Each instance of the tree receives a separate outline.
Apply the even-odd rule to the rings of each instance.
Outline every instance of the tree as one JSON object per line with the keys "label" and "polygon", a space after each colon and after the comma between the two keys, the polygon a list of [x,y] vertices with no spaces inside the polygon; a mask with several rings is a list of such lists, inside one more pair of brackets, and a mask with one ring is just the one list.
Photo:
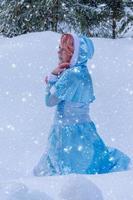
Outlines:
{"label": "tree", "polygon": [[[119,28],[118,35],[120,37],[122,37],[132,30],[133,30],[133,1],[131,0],[128,0],[124,1],[124,10],[125,14],[124,15],[118,23]],[[133,36],[133,34],[130,33],[130,36]]]}
{"label": "tree", "polygon": [[67,32],[73,30],[79,33],[84,33],[88,35],[92,35],[96,37],[110,37],[115,38],[119,36],[123,35],[129,30],[133,23],[133,1],[131,0],[84,0],[37,0],[0,0],[0,32],[6,36],[11,37],[30,32],[49,30],[57,32]]}
{"label": "tree", "polygon": [[112,38],[115,39],[116,37],[116,33],[117,21],[121,19],[124,15],[124,1],[122,0],[108,0],[107,3],[108,8],[109,8],[111,20],[112,20]]}
{"label": "tree", "polygon": [[1,28],[1,32],[5,35],[9,37],[11,37],[29,32],[39,31],[46,30],[51,30],[56,31],[57,29],[57,24],[58,18],[57,20],[58,12],[58,0],[51,1],[49,0],[4,0],[2,6],[3,10],[1,13],[1,24],[0,22]]}

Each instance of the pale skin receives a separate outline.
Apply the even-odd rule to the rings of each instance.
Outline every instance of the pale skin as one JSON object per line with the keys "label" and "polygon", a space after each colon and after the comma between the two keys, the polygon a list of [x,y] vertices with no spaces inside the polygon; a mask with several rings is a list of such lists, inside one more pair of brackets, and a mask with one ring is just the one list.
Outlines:
{"label": "pale skin", "polygon": [[69,65],[70,61],[72,55],[70,55],[66,54],[66,53],[65,49],[60,46],[59,45],[58,56],[59,60],[59,64],[51,73],[55,75],[59,75],[61,72],[65,70],[65,67],[66,69]]}
{"label": "pale skin", "polygon": [[[54,71],[50,72],[55,75],[59,75],[61,73],[66,69],[69,67],[71,57],[73,56],[71,55],[66,54],[66,50],[59,45],[58,55],[59,61],[59,63],[57,67],[52,70]],[[46,75],[45,81],[47,84],[47,77]]]}

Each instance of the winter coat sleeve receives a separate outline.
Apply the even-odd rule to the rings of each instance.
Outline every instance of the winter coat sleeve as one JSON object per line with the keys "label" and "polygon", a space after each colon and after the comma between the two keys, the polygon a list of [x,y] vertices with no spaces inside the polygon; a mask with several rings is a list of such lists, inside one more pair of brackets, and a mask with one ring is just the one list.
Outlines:
{"label": "winter coat sleeve", "polygon": [[56,75],[50,74],[48,76],[48,82],[46,86],[45,93],[45,102],[46,106],[51,107],[52,107],[58,104],[60,100],[58,98],[54,93],[54,92],[51,91],[53,86],[56,82],[58,78]]}

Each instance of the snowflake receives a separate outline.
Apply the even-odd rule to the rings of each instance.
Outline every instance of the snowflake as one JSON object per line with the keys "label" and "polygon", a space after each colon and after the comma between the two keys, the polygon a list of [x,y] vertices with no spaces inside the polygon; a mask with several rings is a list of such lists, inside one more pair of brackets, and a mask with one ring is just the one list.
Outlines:
{"label": "snowflake", "polygon": [[32,63],[28,63],[28,66],[32,66]]}
{"label": "snowflake", "polygon": [[41,136],[44,136],[44,132],[41,132]]}
{"label": "snowflake", "polygon": [[34,144],[37,144],[38,146],[39,142],[38,140],[34,140],[34,142],[33,140]]}
{"label": "snowflake", "polygon": [[110,156],[109,161],[113,161],[114,159],[115,158],[111,157]]}
{"label": "snowflake", "polygon": [[79,122],[79,119],[74,120],[77,122]]}
{"label": "snowflake", "polygon": [[94,73],[92,71],[92,70],[89,70],[90,74]]}
{"label": "snowflake", "polygon": [[64,149],[65,152],[68,153],[71,151],[72,147],[73,146],[66,146]]}
{"label": "snowflake", "polygon": [[26,102],[26,98],[24,96],[22,99],[22,102]]}
{"label": "snowflake", "polygon": [[100,127],[99,124],[96,124],[96,128],[99,128]]}
{"label": "snowflake", "polygon": [[62,3],[63,8],[65,5],[65,3]]}
{"label": "snowflake", "polygon": [[96,67],[95,64],[92,64],[90,67],[93,69]]}
{"label": "snowflake", "polygon": [[80,136],[82,140],[84,137],[83,135]]}
{"label": "snowflake", "polygon": [[13,63],[12,66],[12,68],[16,68],[16,64]]}
{"label": "snowflake", "polygon": [[133,90],[130,90],[129,93],[131,95],[133,95]]}
{"label": "snowflake", "polygon": [[58,120],[59,123],[62,124],[62,120]]}
{"label": "snowflake", "polygon": [[82,151],[83,150],[83,146],[81,145],[78,146],[78,151]]}
{"label": "snowflake", "polygon": [[7,129],[11,129],[9,130],[14,131],[15,129],[15,127],[13,125],[9,124],[7,125]]}
{"label": "snowflake", "polygon": [[44,68],[43,66],[40,66],[40,70]]}
{"label": "snowflake", "polygon": [[114,142],[115,140],[115,138],[111,138],[111,141]]}
{"label": "snowflake", "polygon": [[[128,92],[129,95],[133,95],[133,90],[128,89],[130,88],[125,88],[125,91]],[[130,85],[129,84],[129,86],[130,86]]]}
{"label": "snowflake", "polygon": [[9,95],[9,91],[6,91],[5,94],[8,95]]}
{"label": "snowflake", "polygon": [[114,110],[114,113],[118,113],[118,110]]}
{"label": "snowflake", "polygon": [[26,5],[26,8],[30,8],[30,5]]}
{"label": "snowflake", "polygon": [[27,95],[30,97],[33,95],[30,93]]}
{"label": "snowflake", "polygon": [[76,72],[76,73],[81,71],[76,67],[74,68],[74,72]]}

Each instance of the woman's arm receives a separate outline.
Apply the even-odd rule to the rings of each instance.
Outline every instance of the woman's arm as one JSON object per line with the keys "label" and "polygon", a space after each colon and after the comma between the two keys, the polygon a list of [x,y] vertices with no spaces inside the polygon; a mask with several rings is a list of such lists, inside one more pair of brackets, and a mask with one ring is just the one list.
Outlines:
{"label": "woman's arm", "polygon": [[69,67],[69,63],[65,62],[67,63],[62,63],[57,66],[47,77],[46,75],[45,81],[47,85],[46,86],[45,102],[47,106],[51,107],[56,105],[62,100],[58,99],[59,98],[55,95],[54,91],[52,94],[50,90],[54,84],[55,84],[58,79],[58,75],[59,77],[61,73]]}
{"label": "woman's arm", "polygon": [[56,82],[58,78],[57,75],[55,75],[51,74],[47,76],[45,80],[46,82],[45,97],[45,103],[48,107],[52,107],[58,104],[60,101],[58,98],[58,97],[55,96],[54,91],[53,93],[50,91],[52,87]]}

